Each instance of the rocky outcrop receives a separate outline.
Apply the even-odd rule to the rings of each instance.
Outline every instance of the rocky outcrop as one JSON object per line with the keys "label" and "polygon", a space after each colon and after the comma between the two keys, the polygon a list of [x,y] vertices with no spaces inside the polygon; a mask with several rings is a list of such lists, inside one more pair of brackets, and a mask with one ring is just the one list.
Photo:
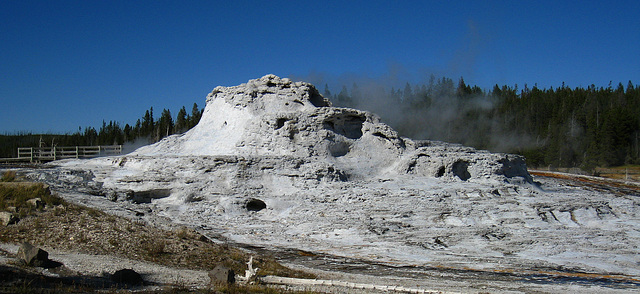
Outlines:
{"label": "rocky outcrop", "polygon": [[22,243],[19,248],[17,254],[18,258],[26,264],[26,265],[31,266],[50,268],[61,266],[63,264],[50,260],[48,252],[29,243]]}
{"label": "rocky outcrop", "polygon": [[397,172],[423,176],[465,181],[499,180],[516,183],[533,183],[533,179],[526,169],[526,165],[523,157],[511,154],[492,153],[458,145],[432,141],[419,141],[416,149],[402,159],[397,166]]}
{"label": "rocky outcrop", "polygon": [[14,224],[18,222],[20,220],[19,219],[14,213],[8,212],[0,212],[0,226],[6,226]]}
{"label": "rocky outcrop", "polygon": [[[155,144],[143,147],[128,155],[111,159],[96,159],[92,161],[109,164],[114,172],[96,177],[98,184],[89,185],[86,190],[102,187],[108,190],[93,194],[107,195],[110,200],[127,199],[139,203],[167,197],[172,194],[183,193],[186,200],[200,198],[192,192],[179,192],[186,185],[207,193],[231,194],[250,189],[278,189],[282,186],[304,187],[316,183],[360,181],[379,177],[412,176],[423,178],[438,178],[445,181],[457,181],[532,182],[522,158],[514,155],[496,154],[458,145],[429,141],[415,141],[401,136],[372,113],[348,108],[336,108],[310,84],[268,75],[234,87],[216,87],[207,97],[207,104],[199,124],[185,134],[171,136]],[[68,173],[87,178],[86,174],[77,171]]]}
{"label": "rocky outcrop", "polygon": [[235,283],[235,273],[233,270],[221,265],[219,265],[212,269],[208,273],[210,280],[210,284],[213,286],[220,284],[231,284]]}
{"label": "rocky outcrop", "polygon": [[45,203],[39,198],[33,198],[26,201],[26,203],[30,205],[32,207],[36,209],[41,209],[45,207]]}

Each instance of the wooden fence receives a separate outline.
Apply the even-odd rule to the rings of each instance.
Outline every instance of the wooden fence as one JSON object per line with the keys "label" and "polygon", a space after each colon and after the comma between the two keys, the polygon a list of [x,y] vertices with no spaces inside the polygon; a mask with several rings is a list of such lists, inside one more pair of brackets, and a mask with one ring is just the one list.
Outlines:
{"label": "wooden fence", "polygon": [[106,146],[82,146],[60,147],[24,147],[18,148],[18,156],[16,159],[19,161],[26,161],[35,162],[52,161],[61,159],[76,158],[88,158],[111,155],[117,155],[122,153],[122,145],[110,145]]}

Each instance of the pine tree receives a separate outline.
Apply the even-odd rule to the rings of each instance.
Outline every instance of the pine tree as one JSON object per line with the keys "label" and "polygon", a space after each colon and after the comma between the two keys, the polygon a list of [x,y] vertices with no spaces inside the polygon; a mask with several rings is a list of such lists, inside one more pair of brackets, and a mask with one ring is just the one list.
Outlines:
{"label": "pine tree", "polygon": [[194,103],[192,109],[189,122],[189,128],[192,128],[197,125],[200,120],[202,113],[199,109],[197,103]]}
{"label": "pine tree", "polygon": [[153,134],[155,126],[154,127],[153,108],[152,106],[150,109],[146,111],[142,121],[141,136],[148,136]]}
{"label": "pine tree", "polygon": [[136,122],[133,132],[134,134],[134,139],[135,139],[142,136],[142,126],[141,121],[139,118]]}
{"label": "pine tree", "polygon": [[323,96],[326,98],[330,99],[332,96],[332,95],[328,87],[328,84],[325,84],[325,86]]}
{"label": "pine tree", "polygon": [[457,89],[456,90],[456,95],[460,98],[468,98],[472,92],[472,89],[465,83],[463,78],[461,77],[460,77]]}
{"label": "pine tree", "polygon": [[184,132],[187,128],[187,117],[186,108],[183,106],[179,111],[177,115],[175,127],[176,132],[179,133]]}
{"label": "pine tree", "polygon": [[351,98],[348,93],[347,87],[344,84],[341,90],[337,96],[336,102],[341,106],[350,106],[351,100]]}
{"label": "pine tree", "polygon": [[354,82],[352,86],[351,93],[351,100],[354,101],[362,101],[362,93],[360,89],[356,83]]}
{"label": "pine tree", "polygon": [[407,82],[404,89],[402,98],[404,103],[412,103],[412,102],[414,99],[414,94],[411,85]]}
{"label": "pine tree", "polygon": [[158,140],[173,134],[174,123],[170,112],[168,109],[163,109],[160,119],[159,119],[157,128],[158,130]]}
{"label": "pine tree", "polygon": [[124,141],[132,141],[136,138],[134,138],[133,129],[129,124],[125,124],[125,126],[123,130],[124,137]]}

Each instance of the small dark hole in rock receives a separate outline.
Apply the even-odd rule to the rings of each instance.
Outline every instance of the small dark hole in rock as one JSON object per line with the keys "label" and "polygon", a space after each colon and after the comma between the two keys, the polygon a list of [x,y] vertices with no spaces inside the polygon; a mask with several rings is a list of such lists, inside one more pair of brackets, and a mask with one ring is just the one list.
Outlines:
{"label": "small dark hole in rock", "polygon": [[452,166],[452,172],[462,180],[465,181],[472,177],[468,171],[469,163],[466,161],[460,160],[455,162]]}
{"label": "small dark hole in rock", "polygon": [[245,208],[249,211],[259,211],[266,208],[266,203],[261,200],[253,198],[248,200],[245,206]]}
{"label": "small dark hole in rock", "polygon": [[329,151],[332,156],[336,157],[340,157],[346,155],[350,150],[350,146],[348,143],[344,142],[338,142],[334,143],[329,146]]}
{"label": "small dark hole in rock", "polygon": [[376,132],[371,135],[376,136],[386,140],[389,140],[389,138],[385,135],[379,132]]}
{"label": "small dark hole in rock", "polygon": [[276,129],[278,129],[282,128],[287,120],[286,118],[278,118],[276,122]]}
{"label": "small dark hole in rock", "polygon": [[438,171],[436,175],[436,177],[442,177],[444,175],[445,171],[445,167],[443,166],[441,166]]}
{"label": "small dark hole in rock", "polygon": [[327,121],[323,122],[323,125],[325,129],[334,130],[335,128],[335,124],[331,121]]}

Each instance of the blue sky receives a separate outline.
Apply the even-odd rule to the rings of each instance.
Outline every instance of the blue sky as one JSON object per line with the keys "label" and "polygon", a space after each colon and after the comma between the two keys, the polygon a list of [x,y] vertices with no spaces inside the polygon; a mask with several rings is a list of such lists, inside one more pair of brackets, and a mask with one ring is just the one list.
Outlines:
{"label": "blue sky", "polygon": [[317,83],[329,83],[330,88],[339,90],[341,83],[353,77],[396,80],[400,84],[425,82],[431,74],[457,79],[462,76],[467,83],[489,89],[495,84],[506,85],[557,87],[564,83],[571,87],[594,85],[607,87],[610,81],[614,84],[640,83],[640,1],[235,1],[26,1],[0,0],[0,134],[22,131],[66,133],[90,126],[98,128],[104,119],[133,124],[151,106],[159,116],[163,108],[170,109],[174,115],[181,106],[190,107],[195,102],[202,107],[207,94],[217,85],[232,86],[269,73]]}

